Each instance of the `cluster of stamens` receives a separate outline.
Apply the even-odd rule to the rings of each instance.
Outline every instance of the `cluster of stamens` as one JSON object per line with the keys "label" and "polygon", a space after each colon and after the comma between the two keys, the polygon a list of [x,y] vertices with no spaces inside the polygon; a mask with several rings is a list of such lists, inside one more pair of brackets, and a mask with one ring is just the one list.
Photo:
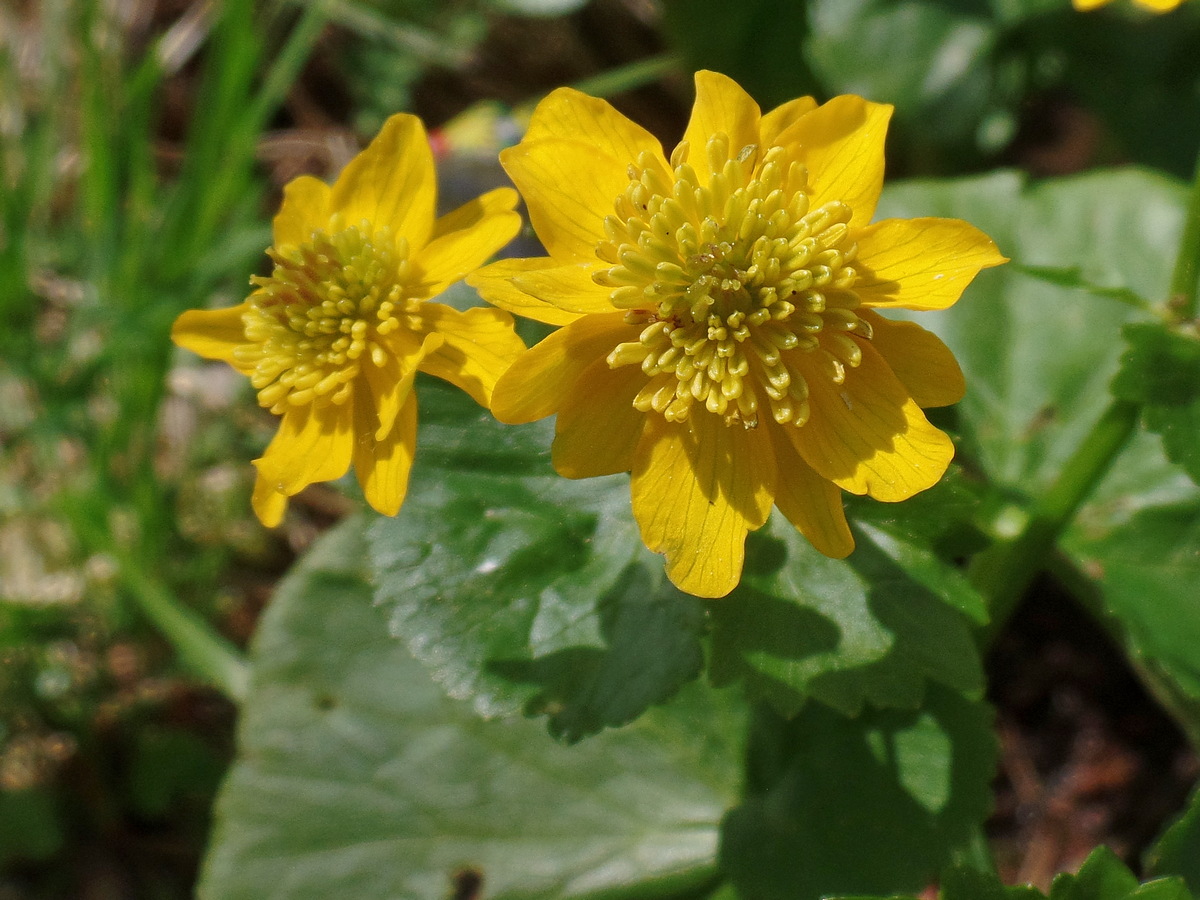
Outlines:
{"label": "cluster of stamens", "polygon": [[856,246],[849,236],[850,208],[838,201],[810,209],[806,170],[776,146],[763,153],[753,144],[731,156],[727,136],[718,133],[704,147],[712,176],[703,186],[688,161],[689,146],[682,142],[672,156],[673,183],[658,164],[645,153],[629,170],[630,184],[604,222],[608,240],[597,245],[597,255],[612,266],[593,275],[596,282],[611,289],[612,303],[626,312],[627,323],[645,325],[637,341],[619,344],[608,357],[610,367],[638,364],[649,379],[633,401],[637,410],[659,412],[669,421],[684,421],[696,403],[730,423],[756,427],[763,404],[777,423],[803,425],[809,417],[808,382],[796,367],[807,354],[806,372],[821,372],[838,385],[861,360],[861,347],[851,335],[870,339],[870,326],[855,313],[860,301],[852,290]]}
{"label": "cluster of stamens", "polygon": [[389,227],[374,228],[367,222],[345,228],[335,216],[328,231],[314,231],[308,241],[300,246],[268,250],[275,267],[269,277],[254,276],[251,280],[258,288],[250,297],[248,311],[243,315],[246,343],[236,348],[237,361],[251,369],[250,381],[257,390],[259,404],[280,415],[290,406],[328,403],[343,404],[352,396],[352,384],[364,364],[385,365],[389,351],[381,339],[402,326],[415,328],[418,304],[404,296],[410,273],[407,242],[394,238]]}

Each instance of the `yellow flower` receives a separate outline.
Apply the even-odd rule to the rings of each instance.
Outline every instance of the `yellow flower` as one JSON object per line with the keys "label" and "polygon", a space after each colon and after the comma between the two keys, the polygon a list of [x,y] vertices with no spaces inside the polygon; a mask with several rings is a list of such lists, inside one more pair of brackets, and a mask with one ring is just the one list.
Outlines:
{"label": "yellow flower", "polygon": [[[1173,10],[1179,6],[1182,0],[1133,0],[1134,3],[1148,10],[1161,13]],[[1072,0],[1075,10],[1088,11],[1108,4],[1113,0]]]}
{"label": "yellow flower", "polygon": [[259,518],[270,527],[280,523],[289,498],[311,483],[339,478],[353,464],[368,503],[381,513],[395,515],[404,499],[416,442],[417,402],[411,386],[418,370],[442,377],[488,406],[496,380],[524,348],[507,313],[483,307],[462,312],[428,300],[482,264],[520,230],[516,193],[507,187],[492,191],[435,220],[436,180],[433,159],[422,123],[413,115],[390,117],[375,140],[347,166],[332,186],[306,175],[287,184],[282,205],[273,223],[272,275],[250,279],[257,289],[239,306],[215,311],[191,310],[178,317],[171,334],[176,343],[205,357],[226,361],[251,379],[261,405],[282,417],[278,432],[259,460],[252,504]]}
{"label": "yellow flower", "polygon": [[955,403],[965,390],[961,371],[945,344],[918,325],[886,319],[878,308],[939,309],[952,305],[979,270],[1005,261],[989,238],[967,223],[949,219],[886,220],[869,225],[882,186],[884,136],[892,108],[845,95],[818,107],[810,97],[792,101],[765,115],[741,88],[725,76],[703,71],[696,75],[697,98],[684,139],[667,160],[654,137],[603,102],[569,89],[556,90],[536,108],[524,141],[501,154],[549,257],[499,261],[467,278],[490,303],[561,328],[525,353],[498,382],[491,409],[500,420],[516,424],[557,413],[552,459],[558,473],[576,478],[630,471],[633,511],[647,547],[666,556],[668,577],[681,589],[702,597],[724,596],[740,581],[746,533],[763,525],[773,504],[824,554],[841,558],[854,549],[839,490],[899,501],[936,483],[954,454],[950,439],[928,423],[920,408]]}

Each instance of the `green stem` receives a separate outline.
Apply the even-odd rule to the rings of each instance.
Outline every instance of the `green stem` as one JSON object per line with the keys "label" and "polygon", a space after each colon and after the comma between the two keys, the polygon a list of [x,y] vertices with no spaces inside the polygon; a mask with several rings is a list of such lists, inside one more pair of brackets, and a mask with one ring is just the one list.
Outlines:
{"label": "green stem", "polygon": [[1140,406],[1132,402],[1117,400],[1112,403],[1063,468],[1057,481],[1034,504],[1023,530],[1013,539],[998,542],[975,558],[970,571],[972,581],[988,600],[992,619],[984,638],[989,641],[1013,612],[1022,595],[1055,549],[1058,540],[1082,504],[1108,470],[1135,431],[1140,417]]}
{"label": "green stem", "polygon": [[642,59],[581,80],[573,85],[578,91],[598,97],[607,97],[644,86],[679,68],[680,64],[678,57],[668,53]]}
{"label": "green stem", "polygon": [[[1057,542],[1084,501],[1107,472],[1137,428],[1141,413],[1141,404],[1123,400],[1114,400],[1063,468],[1056,482],[1033,504],[1028,521],[1016,538],[999,541],[973,559],[970,570],[971,579],[989,601],[991,621],[982,638],[987,644],[1012,613],[1026,589],[1057,548]],[[1197,311],[1197,277],[1200,272],[1200,153],[1198,157],[1183,230],[1171,279],[1168,311],[1178,322],[1194,318]]]}
{"label": "green stem", "polygon": [[214,631],[205,619],[189,608],[182,606],[170,591],[158,580],[147,574],[132,556],[120,550],[115,550],[123,581],[142,611],[170,642],[185,665],[197,676],[218,689],[230,699],[240,704],[247,694],[249,675],[248,667],[241,653],[230,643]]}

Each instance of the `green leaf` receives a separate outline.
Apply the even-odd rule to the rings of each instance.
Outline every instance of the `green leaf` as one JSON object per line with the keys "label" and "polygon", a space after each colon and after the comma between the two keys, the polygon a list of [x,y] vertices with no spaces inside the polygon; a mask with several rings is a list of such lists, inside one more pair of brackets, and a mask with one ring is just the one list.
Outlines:
{"label": "green leaf", "polygon": [[1085,861],[1076,875],[1062,874],[1055,877],[1051,887],[1050,900],[1149,900],[1192,900],[1182,880],[1173,878],[1158,880],[1139,885],[1138,880],[1122,862],[1106,846],[1094,850]]}
{"label": "green leaf", "polygon": [[1142,509],[1123,524],[1092,536],[1080,529],[1069,536],[1068,549],[1081,560],[1084,571],[1091,574],[1102,593],[1105,604],[1126,625],[1135,650],[1157,660],[1191,696],[1200,698],[1200,609],[1196,602],[1196,586],[1200,581],[1200,499],[1183,505]]}
{"label": "green leaf", "polygon": [[665,580],[661,559],[645,550],[631,516],[628,479],[622,476],[571,481],[553,474],[546,451],[552,437],[545,425],[513,429],[476,412],[463,421],[452,412],[464,400],[442,395],[425,425],[408,499],[398,517],[379,520],[370,532],[371,555],[378,583],[377,600],[391,612],[390,628],[454,698],[469,700],[481,716],[548,713],[550,731],[569,740],[628,722],[654,703],[663,702],[701,671],[704,612],[701,602],[678,591]]}
{"label": "green leaf", "polygon": [[713,883],[719,817],[735,796],[743,721],[734,697],[694,685],[670,705],[651,711],[636,724],[568,749],[550,739],[536,722],[480,720],[466,705],[449,699],[397,642],[386,635],[386,614],[371,602],[371,589],[360,573],[366,549],[360,522],[350,521],[321,540],[281,585],[259,626],[252,654],[252,688],[240,722],[240,755],[218,799],[214,837],[198,894],[201,900],[320,900],[338,896],[366,900],[430,900],[448,895],[455,872],[479,872],[487,896],[516,900],[592,897],[619,886],[669,893]]}
{"label": "green leaf", "polygon": [[1195,481],[1200,482],[1200,340],[1193,334],[1180,332],[1158,323],[1129,325],[1124,330],[1128,346],[1112,386],[1115,396],[1145,405],[1144,418],[1147,425],[1162,436],[1164,449],[1169,459],[1181,465]]}
{"label": "green leaf", "polygon": [[1143,415],[1146,425],[1161,436],[1165,453],[1168,459],[1182,467],[1196,483],[1200,483],[1200,401],[1181,406],[1153,406],[1145,408]]}
{"label": "green leaf", "polygon": [[859,524],[872,526],[895,537],[913,544],[932,547],[944,558],[963,558],[987,545],[988,540],[976,525],[984,488],[978,481],[969,480],[959,466],[953,465],[937,484],[901,503],[886,503],[852,495],[845,496],[848,517]]}
{"label": "green leaf", "polygon": [[[1018,176],[1006,173],[953,181],[900,183],[886,191],[878,214],[882,216],[942,215],[966,219],[984,230],[1017,265],[984,271],[955,306],[944,312],[911,316],[943,337],[964,368],[968,393],[958,408],[963,448],[993,481],[1015,497],[1033,497],[1055,479],[1063,463],[1098,418],[1109,400],[1108,386],[1117,368],[1122,346],[1116,337],[1124,324],[1144,315],[1127,303],[1092,294],[1093,289],[1113,289],[1156,300],[1165,297],[1183,216],[1184,189],[1171,179],[1136,170],[1116,170],[1026,185]],[[1073,290],[1030,275],[1025,269],[1040,267],[1073,269],[1087,286]]]}
{"label": "green leaf", "polygon": [[948,862],[951,851],[966,842],[988,813],[995,752],[989,708],[940,687],[930,687],[924,707],[916,712],[867,710],[858,719],[847,719],[818,704],[808,704],[796,719],[784,726],[787,743],[796,749],[777,780],[752,795],[728,814],[722,827],[721,863],[744,900],[808,900],[829,895],[920,890]]}
{"label": "green leaf", "polygon": [[778,514],[767,529],[750,535],[743,584],[729,597],[711,604],[712,630],[711,677],[716,685],[742,680],[752,696],[765,698],[784,715],[793,715],[811,697],[853,716],[866,704],[914,708],[920,704],[928,680],[944,684],[965,693],[978,693],[984,681],[967,614],[982,620],[982,604],[962,578],[927,552],[878,530],[863,527],[857,536],[858,548],[847,561],[830,560],[815,550]]}
{"label": "green leaf", "polygon": [[897,105],[897,118],[919,124],[924,134],[943,141],[970,138],[988,107],[993,90],[993,53],[1000,34],[995,22],[975,4],[971,10],[955,9],[951,4],[912,0],[810,0],[811,34],[805,45],[805,56],[830,93],[852,93]]}
{"label": "green leaf", "polygon": [[1183,815],[1171,825],[1148,854],[1147,860],[1149,871],[1156,876],[1177,876],[1183,878],[1193,895],[1200,896],[1200,791],[1193,794]]}
{"label": "green leaf", "polygon": [[1128,346],[1121,359],[1121,368],[1114,379],[1112,389],[1117,397],[1141,404],[1155,406],[1188,406],[1200,399],[1200,341],[1194,336],[1180,333],[1160,324],[1141,323],[1126,326],[1123,331]]}

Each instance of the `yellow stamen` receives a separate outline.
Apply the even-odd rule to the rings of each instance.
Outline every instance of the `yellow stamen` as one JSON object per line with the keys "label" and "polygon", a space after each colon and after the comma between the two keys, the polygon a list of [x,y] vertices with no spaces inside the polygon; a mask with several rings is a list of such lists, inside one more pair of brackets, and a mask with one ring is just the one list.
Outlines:
{"label": "yellow stamen", "polygon": [[255,289],[243,318],[247,342],[235,350],[237,361],[253,370],[250,377],[261,405],[280,415],[290,406],[345,403],[352,396],[351,383],[360,373],[363,365],[384,366],[390,353],[382,339],[403,325],[412,328],[419,327],[419,302],[405,298],[410,274],[407,241],[395,238],[387,227],[373,229],[369,223],[346,227],[335,216],[329,231],[314,231],[309,241],[286,252],[268,250],[275,265],[270,277],[252,277]]}
{"label": "yellow stamen", "polygon": [[786,162],[783,148],[730,147],[726,134],[712,136],[698,157],[713,175],[702,187],[689,160],[698,156],[685,142],[672,153],[673,182],[647,154],[629,168],[630,183],[603,224],[608,238],[597,246],[597,256],[611,267],[598,271],[593,280],[611,290],[611,300],[631,324],[646,325],[637,341],[619,344],[606,358],[610,367],[638,365],[649,379],[633,402],[637,410],[658,412],[670,421],[682,421],[696,408],[755,428],[763,401],[775,422],[803,425],[809,416],[807,383],[799,368],[841,384],[863,357],[859,340],[871,340],[871,328],[856,312],[859,300],[852,290],[856,249],[849,230],[850,208],[835,200],[812,210],[804,166]]}

